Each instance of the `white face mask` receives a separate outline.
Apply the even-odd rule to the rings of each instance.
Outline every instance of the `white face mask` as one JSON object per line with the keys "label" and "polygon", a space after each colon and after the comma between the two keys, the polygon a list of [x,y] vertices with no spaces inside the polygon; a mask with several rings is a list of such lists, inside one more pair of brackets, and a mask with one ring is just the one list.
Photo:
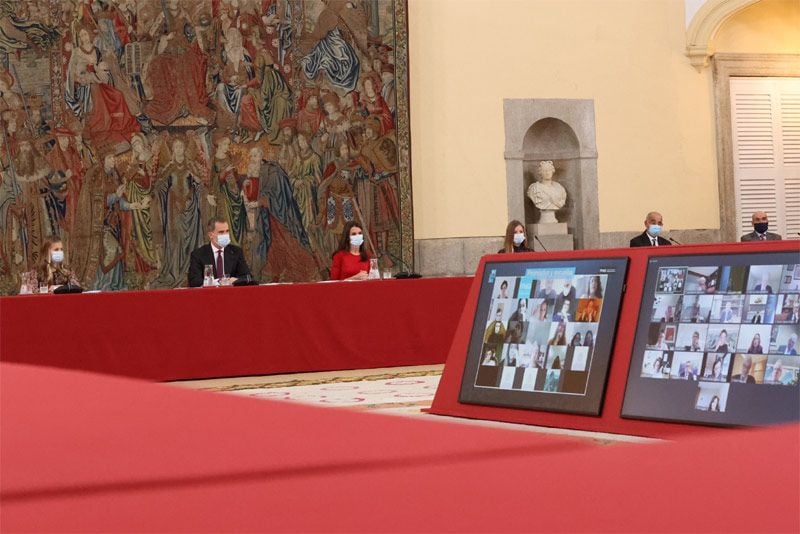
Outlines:
{"label": "white face mask", "polygon": [[351,235],[350,238],[350,244],[353,246],[361,246],[363,243],[364,239],[363,234],[357,234],[355,235]]}
{"label": "white face mask", "polygon": [[64,251],[62,250],[51,251],[51,261],[54,263],[60,263],[64,261]]}
{"label": "white face mask", "polygon": [[223,248],[230,244],[230,235],[228,234],[219,234],[217,237],[217,242],[219,246],[219,247]]}
{"label": "white face mask", "polygon": [[513,238],[514,244],[518,246],[522,244],[525,240],[525,235],[520,233],[514,233]]}

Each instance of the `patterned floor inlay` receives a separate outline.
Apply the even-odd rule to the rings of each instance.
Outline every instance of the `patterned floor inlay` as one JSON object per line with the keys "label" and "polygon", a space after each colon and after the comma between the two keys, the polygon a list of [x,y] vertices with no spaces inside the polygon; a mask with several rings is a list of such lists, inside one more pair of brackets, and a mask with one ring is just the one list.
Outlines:
{"label": "patterned floor inlay", "polygon": [[323,406],[339,407],[389,415],[430,418],[449,423],[467,424],[584,438],[602,446],[625,441],[634,442],[653,441],[645,438],[507,423],[474,420],[451,417],[433,416],[422,411],[431,406],[443,369],[443,365],[427,366],[295,374],[258,377],[245,377],[175,382],[175,386],[249,397],[297,402]]}
{"label": "patterned floor inlay", "polygon": [[422,375],[412,376],[405,373],[400,376],[374,376],[359,380],[352,376],[338,380],[327,380],[312,384],[301,381],[291,381],[280,384],[272,384],[251,388],[237,387],[221,390],[228,393],[253,397],[286,400],[337,406],[358,406],[367,409],[382,408],[413,403],[423,407],[430,406],[440,378],[439,374],[431,376]]}
{"label": "patterned floor inlay", "polygon": [[[289,390],[295,388],[304,388],[306,392],[311,391],[317,386],[323,391],[348,391],[361,386],[355,386],[337,389],[325,387],[334,384],[345,384],[409,380],[407,383],[401,382],[390,385],[425,387],[429,384],[414,380],[418,378],[434,378],[433,392],[443,371],[441,369],[389,372],[383,372],[375,374],[344,372],[340,375],[315,377],[313,373],[300,377],[296,375],[284,375],[284,380],[252,381],[253,377],[245,377],[241,379],[241,383],[226,385],[211,385],[199,389],[223,392],[251,392],[255,390],[269,389],[276,390]],[[291,394],[291,390],[284,393]]]}

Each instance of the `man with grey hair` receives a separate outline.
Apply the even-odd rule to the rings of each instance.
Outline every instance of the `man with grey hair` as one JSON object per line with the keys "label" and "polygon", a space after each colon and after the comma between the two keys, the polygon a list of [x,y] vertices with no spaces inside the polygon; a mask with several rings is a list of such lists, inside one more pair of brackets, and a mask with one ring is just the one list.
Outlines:
{"label": "man with grey hair", "polygon": [[731,382],[752,383],[756,383],[755,379],[750,373],[753,366],[753,358],[749,354],[742,357],[740,372],[738,374],[731,376]]}
{"label": "man with grey hair", "polygon": [[779,234],[768,232],[768,224],[769,222],[767,213],[763,211],[757,211],[752,214],[751,220],[753,227],[753,232],[741,236],[740,240],[743,242],[755,241],[778,240],[782,239]]}
{"label": "man with grey hair", "polygon": [[630,247],[663,246],[667,246],[671,245],[670,241],[660,236],[663,225],[663,219],[661,214],[654,211],[648,213],[644,222],[646,229],[643,233],[630,240]]}

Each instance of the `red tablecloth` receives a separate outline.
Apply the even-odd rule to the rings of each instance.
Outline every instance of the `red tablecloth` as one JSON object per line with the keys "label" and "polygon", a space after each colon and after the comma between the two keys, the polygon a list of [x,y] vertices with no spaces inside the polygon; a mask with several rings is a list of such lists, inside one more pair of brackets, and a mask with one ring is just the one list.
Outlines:
{"label": "red tablecloth", "polygon": [[199,392],[105,376],[0,363],[0,523],[4,532],[77,532],[312,532],[445,532],[797,532],[800,527],[800,426],[761,430],[711,430],[699,436],[681,436],[677,443],[602,446],[587,440],[500,429],[380,415]]}
{"label": "red tablecloth", "polygon": [[106,293],[73,295],[37,295],[0,298],[0,360],[77,369],[155,380],[170,380],[444,363],[472,278],[433,278],[429,279],[281,285],[233,288],[204,288],[164,291]]}

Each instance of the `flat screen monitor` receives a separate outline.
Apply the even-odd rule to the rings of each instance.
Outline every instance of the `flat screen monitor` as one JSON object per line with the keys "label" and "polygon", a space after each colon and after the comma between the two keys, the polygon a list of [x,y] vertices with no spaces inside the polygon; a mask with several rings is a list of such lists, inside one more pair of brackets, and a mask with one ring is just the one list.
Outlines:
{"label": "flat screen monitor", "polygon": [[536,261],[490,261],[485,263],[460,393],[460,401],[466,403],[596,415],[600,413],[627,266],[627,258]]}
{"label": "flat screen monitor", "polygon": [[693,256],[658,256],[649,260],[622,412],[623,417],[727,426],[757,426],[798,420],[800,413],[798,322],[800,315],[800,254],[793,252],[752,253]]}

